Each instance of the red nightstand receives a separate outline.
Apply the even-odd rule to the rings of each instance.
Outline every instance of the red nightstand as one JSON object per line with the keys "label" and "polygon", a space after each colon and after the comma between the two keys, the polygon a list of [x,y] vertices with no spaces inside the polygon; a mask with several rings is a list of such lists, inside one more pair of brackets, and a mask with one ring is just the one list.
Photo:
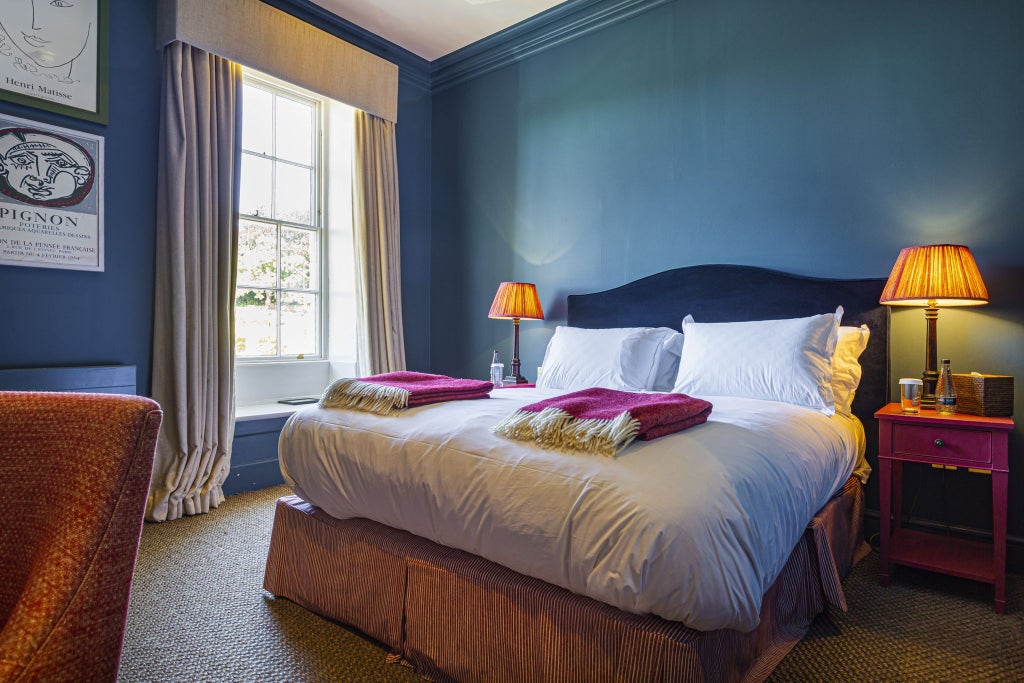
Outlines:
{"label": "red nightstand", "polygon": [[[1008,464],[1008,433],[1014,426],[1012,418],[984,417],[960,414],[941,416],[929,409],[917,414],[902,414],[899,403],[891,403],[874,413],[879,422],[879,467],[881,546],[881,585],[889,585],[889,563],[936,571],[995,585],[995,612],[1005,613],[1005,574]],[[992,478],[993,544],[902,528],[902,465],[907,461],[990,472]]]}

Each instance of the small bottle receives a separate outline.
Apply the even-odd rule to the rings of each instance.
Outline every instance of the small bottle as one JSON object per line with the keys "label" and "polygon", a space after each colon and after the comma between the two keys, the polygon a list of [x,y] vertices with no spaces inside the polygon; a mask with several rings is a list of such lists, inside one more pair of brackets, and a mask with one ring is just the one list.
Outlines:
{"label": "small bottle", "polygon": [[503,387],[504,365],[500,360],[498,351],[494,349],[492,361],[490,368],[490,380],[497,389]]}
{"label": "small bottle", "polygon": [[949,359],[942,359],[940,371],[936,389],[936,410],[939,415],[953,415],[956,411],[956,395],[951,372]]}

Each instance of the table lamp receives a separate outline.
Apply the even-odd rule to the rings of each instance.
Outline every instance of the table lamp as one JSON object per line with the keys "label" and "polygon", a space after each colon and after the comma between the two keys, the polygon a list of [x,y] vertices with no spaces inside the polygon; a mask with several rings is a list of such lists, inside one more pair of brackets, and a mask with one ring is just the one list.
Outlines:
{"label": "table lamp", "polygon": [[988,303],[988,293],[974,259],[966,246],[942,244],[936,245],[908,247],[901,250],[880,298],[880,303],[885,305],[924,306],[927,329],[925,353],[925,370],[922,376],[923,384],[922,407],[934,408],[936,401],[935,391],[938,378],[937,363],[937,319],[939,306],[974,306]]}
{"label": "table lamp", "polygon": [[507,384],[520,384],[527,383],[527,379],[520,374],[519,343],[519,325],[521,319],[538,320],[544,320],[544,315],[535,285],[530,283],[514,282],[502,282],[499,286],[489,312],[489,318],[496,319],[512,319],[514,327],[514,350],[511,364],[510,373],[503,381]]}

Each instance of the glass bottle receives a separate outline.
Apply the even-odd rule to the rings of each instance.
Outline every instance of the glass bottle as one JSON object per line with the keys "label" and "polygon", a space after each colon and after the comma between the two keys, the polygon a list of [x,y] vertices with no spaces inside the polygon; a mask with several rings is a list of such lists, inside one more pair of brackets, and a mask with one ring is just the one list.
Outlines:
{"label": "glass bottle", "polygon": [[951,415],[956,413],[956,395],[951,372],[949,359],[942,359],[936,390],[936,410],[939,415]]}
{"label": "glass bottle", "polygon": [[492,363],[490,367],[490,380],[494,387],[499,388],[503,386],[504,369],[504,365],[500,360],[498,351],[494,349]]}

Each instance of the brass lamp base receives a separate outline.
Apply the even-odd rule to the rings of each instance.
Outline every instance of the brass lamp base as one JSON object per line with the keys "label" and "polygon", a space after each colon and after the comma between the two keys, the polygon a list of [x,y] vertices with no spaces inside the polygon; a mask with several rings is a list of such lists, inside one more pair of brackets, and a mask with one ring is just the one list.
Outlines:
{"label": "brass lamp base", "polygon": [[513,318],[514,332],[514,349],[510,369],[510,374],[503,379],[503,384],[521,384],[528,383],[528,380],[520,374],[521,363],[519,357],[519,332],[520,318]]}
{"label": "brass lamp base", "polygon": [[934,300],[930,300],[928,305],[925,309],[926,329],[925,370],[922,375],[923,387],[921,402],[921,407],[925,409],[934,409],[936,402],[936,391],[939,374],[937,367],[937,325],[938,309]]}

